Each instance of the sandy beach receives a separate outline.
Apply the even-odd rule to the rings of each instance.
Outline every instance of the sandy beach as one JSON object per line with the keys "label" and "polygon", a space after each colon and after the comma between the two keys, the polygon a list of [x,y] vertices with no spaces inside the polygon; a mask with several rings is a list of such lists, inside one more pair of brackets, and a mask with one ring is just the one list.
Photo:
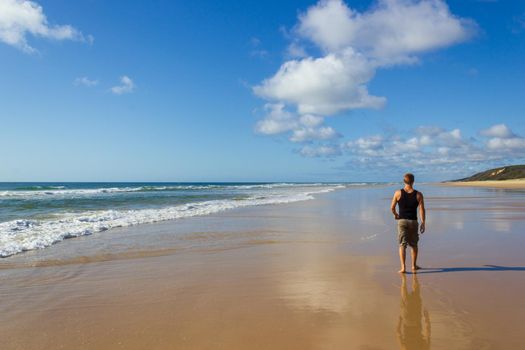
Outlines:
{"label": "sandy beach", "polygon": [[447,186],[472,187],[489,187],[496,188],[519,189],[525,189],[525,179],[515,179],[513,180],[487,181],[471,181],[445,182],[441,184]]}
{"label": "sandy beach", "polygon": [[471,187],[428,186],[419,188],[425,193],[428,213],[427,232],[421,238],[421,265],[425,268],[418,274],[399,275],[395,227],[388,205],[395,187],[381,186],[345,189],[317,195],[315,200],[284,204],[243,208],[206,216],[112,230],[65,241],[48,248],[20,254],[0,260],[0,341],[3,349],[407,349],[517,349],[525,347],[522,325],[525,321],[525,302],[522,295],[525,285],[525,265],[522,249],[525,239],[525,191]]}

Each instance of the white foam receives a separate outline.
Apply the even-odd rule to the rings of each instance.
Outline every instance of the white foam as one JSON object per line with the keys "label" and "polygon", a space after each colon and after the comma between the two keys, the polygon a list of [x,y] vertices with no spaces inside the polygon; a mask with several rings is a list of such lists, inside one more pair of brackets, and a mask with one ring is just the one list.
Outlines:
{"label": "white foam", "polygon": [[268,189],[290,187],[315,187],[324,185],[320,183],[310,183],[306,184],[292,183],[271,183],[269,184],[231,185],[225,184],[181,185],[160,185],[162,186],[147,185],[135,187],[121,187],[82,189],[67,189],[63,186],[52,186],[48,189],[36,190],[12,190],[0,191],[0,198],[4,197],[25,198],[44,198],[50,196],[79,197],[91,196],[108,194],[132,192],[165,191],[188,190],[204,190],[208,189],[225,190],[233,190]]}
{"label": "white foam", "polygon": [[101,194],[105,193],[128,192],[140,191],[141,188],[122,187],[124,188],[107,188],[85,189],[64,189],[60,188],[43,190],[12,190],[4,191],[0,192],[0,197],[25,197],[23,198],[32,197],[41,197],[53,195],[70,196],[80,196]]}
{"label": "white foam", "polygon": [[63,214],[58,219],[44,220],[16,220],[0,223],[0,257],[5,257],[25,251],[44,248],[68,238],[88,235],[118,227],[122,227],[155,222],[210,214],[241,207],[270,204],[287,203],[313,199],[313,194],[329,192],[345,186],[336,185],[328,187],[315,188],[302,192],[290,191],[267,193],[261,196],[240,200],[214,200],[192,203],[157,209],[121,210],[110,210]]}

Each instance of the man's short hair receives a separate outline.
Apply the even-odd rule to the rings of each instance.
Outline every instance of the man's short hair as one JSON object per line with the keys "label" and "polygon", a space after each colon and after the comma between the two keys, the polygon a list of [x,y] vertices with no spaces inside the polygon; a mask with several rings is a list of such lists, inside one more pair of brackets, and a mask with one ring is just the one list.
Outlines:
{"label": "man's short hair", "polygon": [[411,173],[406,173],[404,176],[404,183],[410,185],[412,185],[413,184],[415,179],[413,174]]}

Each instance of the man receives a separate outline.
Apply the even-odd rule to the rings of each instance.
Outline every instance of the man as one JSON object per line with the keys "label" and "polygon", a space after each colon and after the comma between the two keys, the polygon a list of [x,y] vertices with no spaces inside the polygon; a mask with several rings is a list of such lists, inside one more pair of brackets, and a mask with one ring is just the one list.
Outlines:
{"label": "man", "polygon": [[[395,192],[391,205],[391,210],[395,218],[398,222],[398,230],[399,252],[401,267],[398,273],[406,273],[406,267],[405,263],[406,257],[406,248],[408,244],[411,248],[412,264],[412,271],[414,272],[420,268],[417,264],[419,235],[418,230],[417,210],[419,206],[421,222],[419,229],[422,235],[425,231],[425,223],[426,215],[423,196],[422,193],[413,188],[414,180],[414,175],[410,173],[404,174],[404,188]],[[396,205],[399,205],[399,215],[396,209]]]}

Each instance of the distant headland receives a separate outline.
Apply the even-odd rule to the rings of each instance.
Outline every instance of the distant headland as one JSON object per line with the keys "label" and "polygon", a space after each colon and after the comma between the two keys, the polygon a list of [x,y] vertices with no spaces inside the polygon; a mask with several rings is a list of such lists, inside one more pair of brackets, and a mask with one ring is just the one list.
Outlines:
{"label": "distant headland", "polygon": [[443,182],[443,184],[455,186],[476,186],[487,187],[510,188],[525,188],[525,165],[510,165],[491,169],[477,173],[471,176],[464,178]]}
{"label": "distant headland", "polygon": [[460,182],[483,181],[497,181],[508,180],[525,179],[525,165],[512,165],[492,169],[477,173],[471,176],[464,178],[450,181],[453,182]]}

